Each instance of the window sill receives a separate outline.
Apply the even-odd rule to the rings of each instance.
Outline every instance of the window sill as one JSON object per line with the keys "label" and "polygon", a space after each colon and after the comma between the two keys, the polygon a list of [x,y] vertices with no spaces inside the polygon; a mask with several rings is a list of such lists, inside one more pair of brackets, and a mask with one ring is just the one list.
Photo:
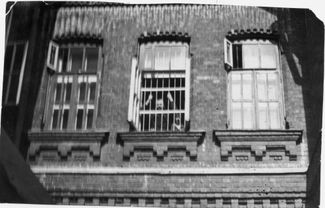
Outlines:
{"label": "window sill", "polygon": [[175,162],[180,161],[195,161],[197,157],[197,147],[202,143],[205,133],[206,132],[123,132],[118,134],[118,140],[123,147],[123,161],[140,162],[148,162],[152,161],[158,162],[171,161]]}
{"label": "window sill", "polygon": [[254,162],[256,161],[271,162],[271,163],[283,161],[287,162],[292,161],[297,161],[298,148],[297,144],[301,143],[302,134],[302,130],[214,130],[214,137],[216,142],[221,148],[221,161],[238,162]]}
{"label": "window sill", "polygon": [[44,131],[40,132],[29,132],[28,135],[30,141],[30,145],[28,153],[28,158],[30,163],[37,164],[53,162],[90,162],[99,161],[101,149],[102,145],[106,142],[109,134],[109,132],[89,131],[71,132],[73,131],[63,131],[57,132]]}

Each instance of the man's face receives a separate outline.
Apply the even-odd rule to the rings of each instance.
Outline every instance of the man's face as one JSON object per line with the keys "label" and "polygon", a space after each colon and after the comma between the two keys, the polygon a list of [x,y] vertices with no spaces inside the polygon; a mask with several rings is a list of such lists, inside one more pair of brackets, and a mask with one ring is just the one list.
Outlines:
{"label": "man's face", "polygon": [[163,101],[162,99],[158,99],[156,105],[156,109],[158,110],[162,110],[164,106]]}

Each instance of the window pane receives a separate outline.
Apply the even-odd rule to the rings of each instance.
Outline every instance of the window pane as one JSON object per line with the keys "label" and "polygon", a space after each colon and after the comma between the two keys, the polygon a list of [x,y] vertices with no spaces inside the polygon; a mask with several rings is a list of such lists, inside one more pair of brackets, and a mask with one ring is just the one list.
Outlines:
{"label": "window pane", "polygon": [[25,46],[25,44],[17,44],[16,47],[15,57],[14,61],[13,72],[14,74],[18,74],[19,75],[20,73],[23,61],[24,52]]}
{"label": "window pane", "polygon": [[5,64],[4,73],[7,74],[10,72],[11,60],[12,62],[13,54],[13,45],[8,45],[5,52]]}
{"label": "window pane", "polygon": [[62,83],[57,83],[56,88],[56,90],[55,103],[59,103],[61,99],[61,95]]}
{"label": "window pane", "polygon": [[71,89],[72,83],[68,83],[67,82],[66,87],[65,102],[68,103],[70,102],[71,94]]}
{"label": "window pane", "polygon": [[268,74],[268,96],[269,100],[277,100],[278,98],[278,93],[277,74],[274,73],[270,74],[272,73]]}
{"label": "window pane", "polygon": [[152,49],[151,45],[150,47],[141,46],[140,57],[140,67],[144,69],[152,69]]}
{"label": "window pane", "polygon": [[66,48],[60,48],[59,51],[59,64],[61,65],[61,69],[58,69],[62,72],[66,72],[67,71],[68,57],[68,49]]}
{"label": "window pane", "polygon": [[94,110],[92,109],[88,109],[87,120],[87,129],[91,129],[92,128],[93,118],[93,114]]}
{"label": "window pane", "polygon": [[231,77],[231,86],[232,98],[233,100],[237,100],[241,99],[241,74],[232,74]]}
{"label": "window pane", "polygon": [[279,103],[269,103],[270,113],[270,128],[272,129],[276,129],[280,128],[280,122],[279,111],[280,113],[279,107]]}
{"label": "window pane", "polygon": [[242,128],[242,124],[241,107],[241,103],[232,103],[232,128],[236,129],[240,129]]}
{"label": "window pane", "polygon": [[79,82],[79,102],[81,102],[85,101],[86,86],[86,83],[85,82],[81,82],[80,84]]}
{"label": "window pane", "polygon": [[266,78],[266,74],[260,73],[258,73],[257,76],[257,82],[258,100],[266,100],[267,98],[267,91]]}
{"label": "window pane", "polygon": [[89,92],[89,102],[92,102],[93,103],[95,99],[95,93],[96,87],[96,83],[92,83],[94,82],[90,83]]}
{"label": "window pane", "polygon": [[81,48],[71,48],[70,52],[71,54],[72,63],[71,64],[71,72],[81,72],[82,70],[82,65],[83,53],[83,49]]}
{"label": "window pane", "polygon": [[171,47],[171,53],[170,51],[171,61],[171,69],[176,69],[185,70],[185,64],[186,52],[186,48],[184,47]]}
{"label": "window pane", "polygon": [[158,70],[167,70],[169,69],[170,53],[169,47],[156,47],[155,50],[155,69]]}
{"label": "window pane", "polygon": [[83,114],[83,109],[78,109],[77,114],[77,119],[76,128],[78,129],[82,129]]}
{"label": "window pane", "polygon": [[6,96],[8,82],[9,76],[8,74],[4,74],[3,77],[3,87],[2,96],[3,94],[2,100],[4,104],[4,100]]}
{"label": "window pane", "polygon": [[87,48],[86,51],[86,59],[87,65],[86,63],[87,68],[87,72],[97,72],[98,55],[98,48]]}
{"label": "window pane", "polygon": [[233,67],[236,68],[242,68],[242,45],[233,45]]}
{"label": "window pane", "polygon": [[259,60],[258,45],[242,45],[243,57],[243,68],[259,68]]}
{"label": "window pane", "polygon": [[69,110],[70,109],[64,109],[63,114],[62,129],[67,129],[68,124]]}
{"label": "window pane", "polygon": [[243,128],[246,129],[252,129],[253,127],[253,107],[252,103],[243,103]]}
{"label": "window pane", "polygon": [[260,129],[266,129],[268,128],[267,107],[267,103],[258,103],[258,125]]}
{"label": "window pane", "polygon": [[260,45],[261,57],[261,68],[276,68],[276,47],[273,45]]}
{"label": "window pane", "polygon": [[59,114],[59,110],[55,109],[53,112],[52,121],[52,129],[54,129],[58,128],[58,122],[59,118],[58,120]]}
{"label": "window pane", "polygon": [[11,81],[9,91],[8,102],[16,103],[17,93],[19,82],[19,74],[13,74],[11,77]]}
{"label": "window pane", "polygon": [[243,83],[243,99],[251,100],[252,98],[252,75],[250,74],[244,74],[242,75]]}

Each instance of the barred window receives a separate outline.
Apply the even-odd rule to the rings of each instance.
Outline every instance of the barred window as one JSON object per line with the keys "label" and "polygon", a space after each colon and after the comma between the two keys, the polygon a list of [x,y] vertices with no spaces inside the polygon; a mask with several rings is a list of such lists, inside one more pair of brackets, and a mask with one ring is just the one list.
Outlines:
{"label": "barred window", "polygon": [[141,131],[185,131],[186,121],[189,121],[189,102],[190,64],[188,44],[179,42],[167,43],[158,42],[160,43],[149,43],[140,45],[140,49],[139,64],[137,64],[137,59],[133,59],[131,78],[129,110],[129,120],[135,129]]}
{"label": "barred window", "polygon": [[[96,114],[98,83],[98,72],[100,48],[96,45],[90,46],[76,45],[61,45],[58,51],[57,60],[53,61],[55,56],[49,55],[50,61],[52,68],[55,72],[51,77],[49,89],[48,106],[47,128],[54,130],[63,130],[67,129],[74,130],[84,130],[94,128],[94,123]],[[54,50],[51,48],[48,53],[55,54]]]}
{"label": "barred window", "polygon": [[[236,41],[232,43],[231,53],[232,57],[228,57],[227,60],[231,60],[232,68],[228,75],[229,95],[229,117],[230,127],[233,129],[279,129],[283,128],[283,106],[282,89],[280,79],[279,67],[278,48],[276,43],[266,40],[246,40],[244,41]],[[225,51],[225,56],[229,56],[230,47],[226,47],[228,51]]]}

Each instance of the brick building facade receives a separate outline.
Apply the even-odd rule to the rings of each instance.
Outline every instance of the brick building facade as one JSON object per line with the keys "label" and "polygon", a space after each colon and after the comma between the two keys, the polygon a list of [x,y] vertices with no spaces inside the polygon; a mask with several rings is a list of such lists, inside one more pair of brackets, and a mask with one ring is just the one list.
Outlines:
{"label": "brick building facade", "polygon": [[41,81],[28,138],[30,142],[27,158],[33,171],[58,204],[91,204],[121,206],[203,207],[306,207],[316,207],[319,199],[319,155],[323,85],[323,25],[309,10],[216,5],[123,5],[107,3],[65,3],[58,6],[52,37],[44,48],[47,58],[44,62]]}

